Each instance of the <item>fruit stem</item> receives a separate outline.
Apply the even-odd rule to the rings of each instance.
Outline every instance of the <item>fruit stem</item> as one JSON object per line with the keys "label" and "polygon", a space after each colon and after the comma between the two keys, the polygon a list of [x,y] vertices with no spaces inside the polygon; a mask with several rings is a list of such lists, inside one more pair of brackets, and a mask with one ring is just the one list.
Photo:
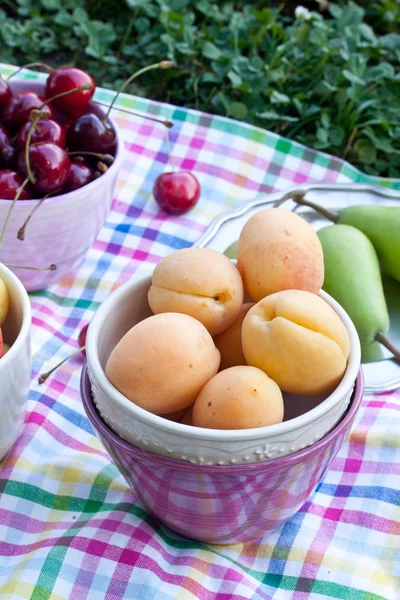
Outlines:
{"label": "fruit stem", "polygon": [[77,87],[70,90],[65,91],[55,95],[50,98],[49,98],[39,107],[39,111],[40,110],[48,104],[54,100],[58,99],[58,98],[72,94],[76,92],[84,91],[93,89],[93,84],[89,82],[86,83],[81,85]]}
{"label": "fruit stem", "polygon": [[28,132],[25,145],[25,162],[27,170],[28,179],[32,184],[36,184],[36,179],[30,167],[29,152],[32,135],[39,120],[45,116],[49,116],[47,111],[33,109],[30,114],[31,125]]}
{"label": "fruit stem", "polygon": [[173,67],[172,61],[166,60],[144,67],[136,72],[127,79],[122,85],[119,89],[112,102],[103,120],[102,119],[103,124],[106,124],[108,118],[111,110],[119,95],[132,81],[146,72],[156,69],[169,69]]}
{"label": "fruit stem", "polygon": [[339,220],[339,212],[331,210],[327,208],[304,198],[304,194],[303,197],[294,198],[295,202],[300,205],[309,207],[313,209],[329,220],[335,223]]}
{"label": "fruit stem", "polygon": [[12,77],[20,72],[21,70],[26,69],[33,67],[40,67],[44,68],[50,72],[50,73],[54,71],[55,69],[48,65],[44,63],[37,62],[33,62],[22,66],[12,73],[7,79],[7,82]]}
{"label": "fruit stem", "polygon": [[54,191],[47,194],[37,203],[29,214],[25,221],[18,231],[17,236],[17,238],[22,242],[25,238],[25,231],[28,224],[34,214],[41,205],[47,198],[53,194],[56,194],[61,191],[61,187],[59,189]]}
{"label": "fruit stem", "polygon": [[[115,107],[114,110],[116,110],[127,113],[128,114],[140,117],[163,125],[169,129],[173,127],[173,123],[170,121],[166,119],[164,120],[153,117],[132,111],[127,110],[119,107]],[[106,103],[96,100],[95,103],[101,105],[101,106],[110,107],[110,105]]]}
{"label": "fruit stem", "polygon": [[376,335],[375,339],[392,353],[397,361],[400,361],[400,348],[394,344],[386,334],[382,332],[378,332]]}
{"label": "fruit stem", "polygon": [[2,245],[6,229],[13,210],[15,205],[19,198],[24,188],[28,183],[29,181],[29,177],[27,177],[20,187],[18,189],[11,205],[8,211],[2,230],[0,237],[0,247]]}
{"label": "fruit stem", "polygon": [[5,264],[6,267],[11,268],[17,269],[20,268],[38,271],[47,271],[45,270],[55,271],[57,268],[56,264],[52,264],[48,267],[37,267],[21,265],[7,264]]}
{"label": "fruit stem", "polygon": [[78,354],[84,351],[85,350],[85,346],[83,346],[69,356],[68,356],[47,372],[40,375],[38,379],[39,384],[43,384],[52,373],[66,362]]}
{"label": "fruit stem", "polygon": [[111,164],[114,162],[114,157],[110,154],[101,154],[93,152],[87,151],[73,151],[68,153],[69,156],[87,156],[85,155],[97,157],[100,161]]}

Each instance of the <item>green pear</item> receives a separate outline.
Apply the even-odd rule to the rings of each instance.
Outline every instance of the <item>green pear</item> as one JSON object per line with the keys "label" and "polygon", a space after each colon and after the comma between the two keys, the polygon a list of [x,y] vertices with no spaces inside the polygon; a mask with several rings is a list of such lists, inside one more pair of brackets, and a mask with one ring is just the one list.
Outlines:
{"label": "green pear", "polygon": [[237,253],[238,245],[238,241],[236,241],[230,245],[224,252],[224,253],[228,258],[233,259],[237,259]]}
{"label": "green pear", "polygon": [[382,270],[400,282],[400,207],[393,207],[374,205],[367,205],[351,206],[343,209],[339,212],[333,211],[315,203],[310,201],[303,197],[300,197],[295,200],[299,204],[313,208],[330,220],[338,224],[345,224],[355,227],[363,232],[370,240],[374,246],[381,264]]}
{"label": "green pear", "polygon": [[359,335],[362,352],[362,360],[376,360],[376,342],[382,343],[394,353],[399,353],[396,357],[400,357],[400,351],[393,346],[386,336],[389,330],[389,315],[384,293],[378,258],[374,247],[368,237],[358,229],[348,225],[339,224],[322,228],[317,232],[323,249],[325,274],[323,289],[335,299],[341,305],[351,318]]}

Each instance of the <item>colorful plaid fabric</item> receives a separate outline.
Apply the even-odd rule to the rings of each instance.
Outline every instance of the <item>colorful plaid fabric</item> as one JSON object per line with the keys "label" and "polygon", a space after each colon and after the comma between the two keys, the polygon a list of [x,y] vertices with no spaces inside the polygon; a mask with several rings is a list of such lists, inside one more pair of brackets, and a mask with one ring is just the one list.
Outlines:
{"label": "colorful plaid fabric", "polygon": [[[48,290],[32,294],[33,378],[25,430],[7,458],[0,465],[0,599],[89,600],[108,599],[173,600],[305,599],[396,600],[400,586],[400,392],[365,397],[350,436],[315,493],[291,521],[259,542],[224,546],[203,545],[184,538],[155,522],[138,501],[93,433],[80,402],[79,381],[82,356],[72,359],[41,387],[36,376],[76,349],[78,332],[109,293],[135,273],[146,270],[171,251],[192,245],[215,216],[257,195],[307,181],[368,181],[400,189],[400,182],[366,177],[348,164],[256,128],[230,120],[124,95],[118,102],[118,107],[171,118],[175,125],[169,134],[173,160],[178,168],[192,169],[202,184],[202,197],[196,209],[183,217],[173,218],[160,214],[150,192],[156,176],[168,168],[164,127],[123,112],[114,111],[127,145],[112,211],[82,266]],[[95,98],[108,103],[114,94],[98,89]],[[10,73],[12,68],[2,65],[2,74]]]}

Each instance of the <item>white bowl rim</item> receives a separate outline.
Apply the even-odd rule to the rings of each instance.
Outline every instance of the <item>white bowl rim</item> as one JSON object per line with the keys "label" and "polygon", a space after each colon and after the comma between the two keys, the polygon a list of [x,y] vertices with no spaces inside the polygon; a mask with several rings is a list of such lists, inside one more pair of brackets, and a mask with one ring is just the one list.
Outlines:
{"label": "white bowl rim", "polygon": [[16,357],[18,353],[22,351],[23,346],[30,332],[31,322],[31,306],[28,294],[22,283],[19,279],[10,269],[0,262],[0,278],[2,278],[2,274],[6,273],[8,278],[12,280],[17,289],[21,299],[23,312],[22,324],[16,340],[11,346],[9,351],[0,359],[0,371],[6,368],[12,360]]}
{"label": "white bowl rim", "polygon": [[287,433],[311,424],[334,407],[354,385],[361,363],[361,353],[360,342],[355,327],[347,313],[332,297],[322,290],[319,294],[335,311],[344,323],[350,338],[350,356],[344,376],[335,390],[324,400],[314,408],[299,416],[281,423],[257,428],[236,430],[221,430],[196,427],[168,420],[162,417],[155,415],[136,405],[129,400],[112,385],[101,366],[97,351],[98,333],[102,325],[103,317],[114,303],[122,296],[133,290],[138,282],[152,276],[148,273],[135,276],[111,293],[96,311],[91,320],[87,331],[86,350],[88,365],[95,381],[103,390],[107,396],[112,398],[120,407],[137,419],[165,432],[192,438],[218,442],[252,441],[259,438],[271,437]]}
{"label": "white bowl rim", "polygon": [[[97,184],[98,181],[110,174],[112,175],[116,169],[119,170],[124,154],[124,142],[119,127],[114,119],[110,115],[108,118],[116,134],[116,153],[113,162],[105,174],[85,185],[84,188],[91,192],[93,187]],[[79,189],[64,194],[51,196],[42,202],[45,206],[55,201],[58,203],[65,201],[69,203],[71,198],[76,192],[80,192],[83,188],[77,188]],[[23,200],[23,206],[31,206],[36,205],[39,199]],[[11,200],[0,198],[0,205],[10,205]],[[35,82],[36,83],[43,83],[38,80],[21,79],[20,81],[25,81],[29,83]]]}

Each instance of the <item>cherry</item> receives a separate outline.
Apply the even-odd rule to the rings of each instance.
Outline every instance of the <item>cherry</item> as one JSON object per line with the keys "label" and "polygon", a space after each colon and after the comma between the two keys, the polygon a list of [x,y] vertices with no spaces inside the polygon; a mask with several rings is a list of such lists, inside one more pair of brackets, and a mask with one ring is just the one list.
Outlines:
{"label": "cherry", "polygon": [[[2,199],[13,200],[15,197],[19,188],[21,187],[25,180],[16,172],[9,169],[5,169],[0,171],[0,198]],[[26,184],[20,194],[19,200],[29,200],[33,198],[32,189],[29,184]]]}
{"label": "cherry", "polygon": [[114,130],[108,121],[104,122],[95,113],[87,113],[77,118],[69,125],[67,133],[67,144],[70,150],[91,151],[99,153],[114,153],[116,145],[116,135]]}
{"label": "cherry", "polygon": [[12,96],[12,92],[10,87],[8,83],[3,79],[0,76],[0,114],[1,114],[6,106],[9,102]]}
{"label": "cherry", "polygon": [[78,117],[84,113],[95,91],[95,83],[92,77],[87,73],[75,67],[60,67],[53,71],[49,76],[46,83],[46,96],[48,99],[56,95],[61,94],[85,84],[91,84],[91,89],[82,90],[63,97],[52,100],[53,107],[60,112],[70,117]]}
{"label": "cherry", "polygon": [[78,344],[81,349],[82,347],[82,353],[85,357],[86,355],[86,348],[85,350],[87,331],[89,326],[88,322],[82,329],[79,334],[78,339]]}
{"label": "cherry", "polygon": [[67,193],[73,191],[82,187],[86,185],[91,182],[94,178],[95,170],[90,166],[82,162],[75,161],[71,161],[70,169],[69,173],[68,178],[63,188],[63,193]]}
{"label": "cherry", "polygon": [[[53,192],[61,188],[66,182],[68,177],[70,166],[70,160],[66,151],[55,144],[51,142],[42,142],[31,145],[29,149],[29,161],[31,170],[34,176],[34,182],[31,180],[35,188],[41,193],[46,194]],[[27,166],[25,160],[25,152],[20,152],[18,159],[18,170],[26,176],[28,172]]]}
{"label": "cherry", "polygon": [[175,215],[181,215],[185,213],[195,206],[199,198],[201,189],[198,180],[192,173],[185,171],[169,172],[159,175],[155,181],[153,189],[153,194],[157,203],[165,212]]}
{"label": "cherry", "polygon": [[[32,133],[31,142],[33,144],[41,142],[50,142],[54,143],[64,149],[66,145],[66,136],[64,128],[57,122],[51,119],[46,120],[41,118],[36,124]],[[29,120],[21,128],[18,134],[17,144],[18,150],[23,150],[26,144],[28,133],[32,124]]]}
{"label": "cherry", "polygon": [[12,169],[16,166],[17,160],[17,152],[16,148],[12,145],[9,134],[4,127],[0,125],[0,168],[5,168]]}
{"label": "cherry", "polygon": [[[4,111],[3,118],[3,123],[11,132],[15,132],[25,123],[29,120],[31,110],[40,108],[46,100],[44,98],[33,92],[26,91],[18,93],[14,96],[12,96]],[[49,114],[49,118],[54,119],[54,112],[51,106],[46,106],[45,109]]]}

